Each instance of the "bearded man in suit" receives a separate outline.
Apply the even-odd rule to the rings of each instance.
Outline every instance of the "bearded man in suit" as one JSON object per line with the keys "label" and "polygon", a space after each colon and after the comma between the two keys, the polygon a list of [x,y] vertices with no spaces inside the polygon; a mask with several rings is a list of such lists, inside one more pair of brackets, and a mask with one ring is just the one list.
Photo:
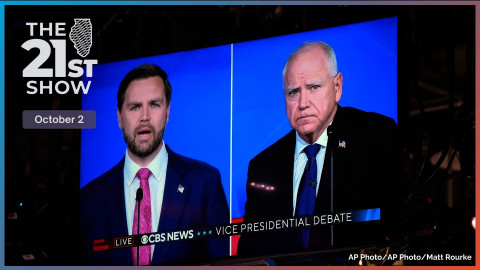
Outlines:
{"label": "bearded man in suit", "polygon": [[[137,247],[117,249],[93,252],[93,240],[124,236],[144,233],[192,229],[229,223],[229,212],[218,169],[205,163],[176,154],[163,142],[163,136],[169,117],[172,88],[166,74],[159,66],[146,64],[131,70],[124,78],[120,84],[117,96],[117,116],[120,129],[122,129],[127,148],[124,158],[114,167],[82,188],[80,208],[80,238],[83,242],[82,253],[82,262],[89,265],[138,265],[165,264],[180,264],[207,260],[213,257],[229,256],[229,238],[222,238],[179,241],[143,246],[139,248],[137,260]],[[136,195],[139,188],[143,189],[143,198],[140,203],[140,212],[136,200]],[[141,221],[138,229],[139,215]]]}

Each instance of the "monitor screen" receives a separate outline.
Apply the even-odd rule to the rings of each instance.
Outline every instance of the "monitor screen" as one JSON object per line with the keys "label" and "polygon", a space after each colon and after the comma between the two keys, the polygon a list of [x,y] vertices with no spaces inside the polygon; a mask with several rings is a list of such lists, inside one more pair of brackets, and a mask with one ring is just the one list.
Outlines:
{"label": "monitor screen", "polygon": [[[95,65],[93,69],[94,77],[85,79],[91,80],[90,94],[82,96],[82,109],[96,111],[96,129],[82,129],[81,146],[81,187],[109,170],[122,159],[126,152],[126,146],[117,119],[117,104],[116,95],[121,81],[130,70],[142,64],[156,64],[167,72],[172,88],[172,97],[169,120],[165,129],[164,141],[174,152],[209,163],[220,170],[223,188],[231,211],[231,221],[242,221],[245,209],[248,164],[252,158],[286,134],[292,129],[286,117],[282,73],[286,61],[291,53],[303,43],[309,41],[324,41],[334,48],[337,58],[338,71],[343,74],[343,91],[339,104],[343,107],[354,107],[365,111],[379,113],[397,120],[397,17],[371,21],[275,37],[168,54]],[[231,251],[235,255],[238,236],[234,237]],[[371,82],[373,73],[376,81]]]}

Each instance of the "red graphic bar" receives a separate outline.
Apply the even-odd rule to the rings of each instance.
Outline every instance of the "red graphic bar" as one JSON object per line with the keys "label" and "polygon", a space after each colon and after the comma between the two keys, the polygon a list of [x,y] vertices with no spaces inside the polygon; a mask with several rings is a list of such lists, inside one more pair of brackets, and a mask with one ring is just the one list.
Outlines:
{"label": "red graphic bar", "polygon": [[109,248],[108,243],[105,242],[105,239],[97,239],[99,240],[94,240],[93,247],[93,251],[95,251],[108,250]]}

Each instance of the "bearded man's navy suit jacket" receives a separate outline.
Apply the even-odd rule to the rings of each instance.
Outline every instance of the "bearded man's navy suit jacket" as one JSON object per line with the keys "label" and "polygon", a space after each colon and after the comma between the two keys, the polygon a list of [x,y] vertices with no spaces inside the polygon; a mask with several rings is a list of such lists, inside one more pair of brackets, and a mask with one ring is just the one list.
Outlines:
{"label": "bearded man's navy suit jacket", "polygon": [[[157,232],[200,228],[213,225],[223,225],[229,223],[229,213],[226,199],[218,169],[205,163],[176,154],[167,147],[168,161],[161,214]],[[123,248],[93,252],[93,240],[124,236],[128,235],[124,195],[124,158],[119,163],[107,172],[82,188],[81,192],[79,226],[80,240],[83,244],[81,257],[84,264],[91,265],[133,265],[131,248]],[[191,262],[205,261],[213,257],[223,257],[229,255],[229,241],[228,237],[194,240],[188,240],[157,244],[154,249],[152,264],[183,264]],[[179,184],[184,187],[183,193],[178,191]]]}

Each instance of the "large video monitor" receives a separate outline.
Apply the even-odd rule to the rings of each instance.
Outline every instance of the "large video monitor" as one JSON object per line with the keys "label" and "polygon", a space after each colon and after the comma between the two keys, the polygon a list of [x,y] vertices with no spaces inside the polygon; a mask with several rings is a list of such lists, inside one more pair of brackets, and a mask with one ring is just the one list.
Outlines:
{"label": "large video monitor", "polygon": [[[220,170],[224,190],[231,213],[231,221],[241,221],[244,215],[246,196],[248,162],[256,155],[286,134],[292,129],[286,117],[282,73],[284,65],[290,54],[304,42],[313,41],[324,41],[333,47],[337,56],[338,69],[343,75],[343,93],[339,104],[385,115],[397,120],[397,17],[371,21],[294,34],[169,54],[95,65],[92,70],[94,77],[84,79],[92,82],[89,94],[82,96],[82,109],[96,111],[96,129],[82,129],[81,146],[81,167],[80,188],[118,164],[125,154],[126,146],[117,119],[117,108],[116,95],[121,81],[130,70],[142,64],[155,64],[167,71],[172,88],[172,97],[169,121],[166,126],[164,141],[173,151],[209,163]],[[231,254],[236,255],[238,235],[233,237]],[[375,84],[371,81],[375,73]]]}

